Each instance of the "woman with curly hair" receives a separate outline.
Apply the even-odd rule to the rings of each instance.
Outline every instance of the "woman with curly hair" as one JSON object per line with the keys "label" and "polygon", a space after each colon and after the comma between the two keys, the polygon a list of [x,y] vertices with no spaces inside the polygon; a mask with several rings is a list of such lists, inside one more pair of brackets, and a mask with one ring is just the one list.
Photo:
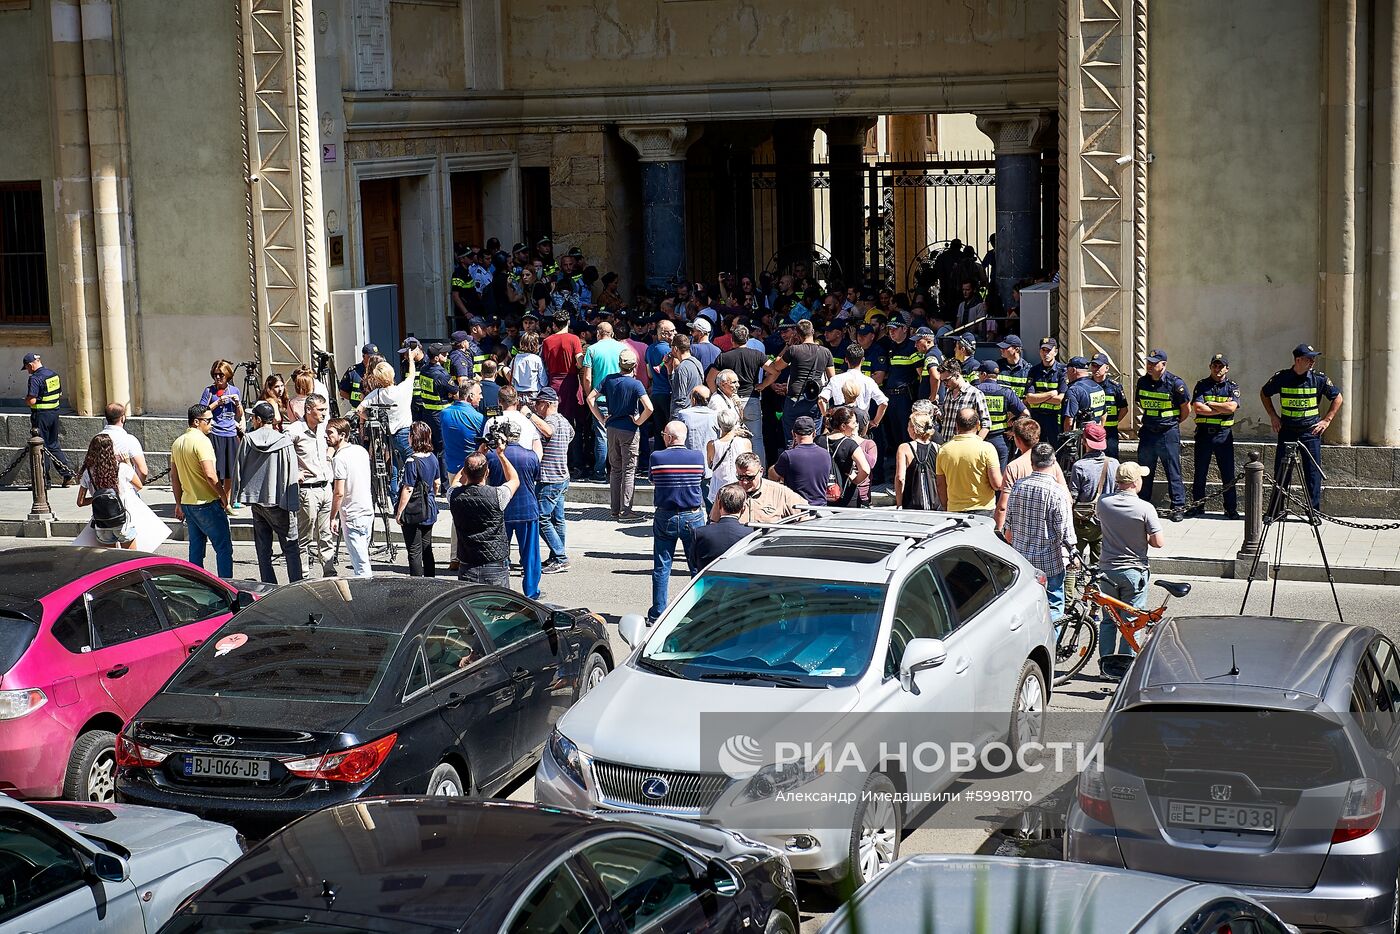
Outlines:
{"label": "woman with curly hair", "polygon": [[135,549],[137,534],[135,516],[127,504],[141,487],[141,481],[130,464],[118,460],[110,435],[99,433],[91,440],[87,453],[79,471],[80,477],[77,504],[80,508],[92,504],[95,497],[105,491],[115,492],[122,505],[124,521],[120,528],[100,527],[98,517],[94,516],[91,526],[98,542],[109,547]]}

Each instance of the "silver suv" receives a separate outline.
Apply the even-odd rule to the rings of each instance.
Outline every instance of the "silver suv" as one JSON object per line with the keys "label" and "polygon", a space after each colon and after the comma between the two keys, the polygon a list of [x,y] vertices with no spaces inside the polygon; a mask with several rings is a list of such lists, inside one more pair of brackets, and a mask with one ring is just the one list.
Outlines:
{"label": "silver suv", "polygon": [[[867,882],[896,859],[905,816],[899,800],[944,789],[961,773],[955,766],[915,768],[885,756],[894,743],[1022,744],[1039,738],[1048,691],[1053,635],[1042,576],[995,535],[989,519],[940,513],[820,509],[810,520],[762,528],[705,569],[649,629],[640,616],[623,616],[619,632],[635,651],[561,719],[536,774],[536,798],[540,803],[571,807],[639,810],[688,817],[756,837],[785,853],[796,871],[833,881]],[[759,744],[746,734],[715,749],[713,723],[727,714],[736,724],[801,721],[816,737],[856,737],[867,746],[862,768],[848,770],[820,751],[799,761],[754,760]],[[778,803],[795,799],[824,801],[806,810]]]}

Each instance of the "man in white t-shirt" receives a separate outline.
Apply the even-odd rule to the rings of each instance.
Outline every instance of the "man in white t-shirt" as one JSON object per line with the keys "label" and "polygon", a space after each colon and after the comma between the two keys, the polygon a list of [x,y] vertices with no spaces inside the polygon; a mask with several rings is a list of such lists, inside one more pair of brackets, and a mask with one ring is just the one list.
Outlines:
{"label": "man in white t-shirt", "polygon": [[[870,429],[877,429],[883,418],[890,399],[876,382],[862,371],[866,351],[859,345],[853,343],[846,348],[844,359],[848,369],[828,382],[818,397],[819,405],[823,416],[831,409],[845,405],[845,387],[849,384],[854,384],[859,392],[853,404],[859,412],[870,417]],[[872,403],[878,408],[871,413]]]}
{"label": "man in white t-shirt", "polygon": [[100,433],[110,435],[117,458],[131,465],[134,471],[143,483],[148,479],[148,471],[144,451],[139,441],[124,429],[127,413],[126,407],[120,403],[110,403],[104,411],[106,425]]}
{"label": "man in white t-shirt", "polygon": [[363,447],[349,443],[350,426],[347,420],[336,417],[327,423],[326,442],[334,453],[332,463],[333,490],[331,508],[331,531],[334,536],[343,530],[346,547],[350,557],[353,577],[373,578],[369,552],[370,537],[374,515],[371,492],[371,473],[368,453]]}

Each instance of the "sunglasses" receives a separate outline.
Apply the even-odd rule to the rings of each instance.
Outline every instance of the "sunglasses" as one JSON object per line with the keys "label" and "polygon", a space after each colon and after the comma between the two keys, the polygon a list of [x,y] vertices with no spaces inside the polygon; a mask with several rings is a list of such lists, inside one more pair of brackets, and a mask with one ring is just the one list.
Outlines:
{"label": "sunglasses", "polygon": [[736,473],[736,479],[744,482],[757,480],[761,474],[755,473],[747,474],[741,473]]}
{"label": "sunglasses", "polygon": [[203,416],[195,419],[196,422],[212,422],[213,418],[212,416]]}

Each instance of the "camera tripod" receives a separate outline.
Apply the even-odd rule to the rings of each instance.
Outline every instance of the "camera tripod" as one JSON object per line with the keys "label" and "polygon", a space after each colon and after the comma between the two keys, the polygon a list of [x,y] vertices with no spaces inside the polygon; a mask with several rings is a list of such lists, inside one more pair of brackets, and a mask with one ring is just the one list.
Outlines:
{"label": "camera tripod", "polygon": [[[1303,486],[1303,457],[1307,458],[1321,478],[1326,479],[1320,466],[1300,440],[1288,441],[1280,477],[1274,478],[1274,486],[1264,518],[1258,547],[1254,554],[1246,581],[1246,587],[1239,614],[1244,614],[1260,559],[1265,550],[1271,529],[1275,532],[1273,585],[1271,590],[1269,615],[1274,614],[1279,576],[1277,570],[1282,560],[1284,540],[1284,526],[1290,517],[1309,524],[1317,544],[1340,621],[1344,619],[1333,573],[1320,530],[1321,521],[1306,488],[1302,488],[1300,497],[1293,496],[1290,491],[1295,479]],[[1301,501],[1301,509],[1295,504]]]}
{"label": "camera tripod", "polygon": [[315,361],[315,378],[327,388],[328,401],[331,417],[340,417],[337,386],[334,376],[332,355],[323,351],[313,351],[313,357]]}
{"label": "camera tripod", "polygon": [[392,537],[391,522],[396,511],[396,503],[391,486],[389,460],[393,455],[392,444],[387,440],[392,436],[389,430],[387,413],[380,406],[371,406],[372,414],[365,427],[366,443],[371,464],[371,494],[374,513],[382,530],[377,537],[372,524],[371,535],[371,553],[386,555],[391,562],[397,559],[397,548]]}

